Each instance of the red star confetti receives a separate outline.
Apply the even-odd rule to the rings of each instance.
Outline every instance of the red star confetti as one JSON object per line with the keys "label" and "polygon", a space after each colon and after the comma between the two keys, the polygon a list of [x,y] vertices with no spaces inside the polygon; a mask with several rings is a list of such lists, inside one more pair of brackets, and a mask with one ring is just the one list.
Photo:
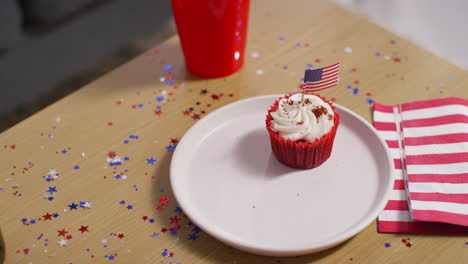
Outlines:
{"label": "red star confetti", "polygon": [[395,62],[399,62],[402,60],[398,57],[395,57],[394,60]]}
{"label": "red star confetti", "polygon": [[193,114],[192,117],[194,120],[200,119],[200,115],[196,114]]}
{"label": "red star confetti", "polygon": [[401,239],[401,241],[404,245],[405,244],[406,247],[410,248],[412,245],[410,241],[410,238],[406,238],[408,239]]}
{"label": "red star confetti", "polygon": [[316,63],[320,63],[322,61],[318,58],[313,61]]}
{"label": "red star confetti", "polygon": [[114,152],[109,152],[107,155],[112,158],[113,157],[117,156],[116,155],[116,153]]}
{"label": "red star confetti", "polygon": [[126,236],[122,233],[120,233],[120,235],[119,233],[117,237],[120,239],[122,239]]}
{"label": "red star confetti", "polygon": [[172,223],[178,223],[181,219],[176,216],[172,217],[170,217],[171,224]]}
{"label": "red star confetti", "polygon": [[65,237],[67,233],[70,233],[64,229],[56,231],[58,232],[58,236],[62,236]]}
{"label": "red star confetti", "polygon": [[44,220],[44,221],[49,220],[51,220],[52,215],[48,213],[45,213],[47,214],[43,216]]}
{"label": "red star confetti", "polygon": [[68,240],[72,239],[72,235],[67,235],[66,238]]}
{"label": "red star confetti", "polygon": [[113,122],[108,122],[107,124],[108,126],[112,126],[113,124]]}
{"label": "red star confetti", "polygon": [[219,100],[220,96],[215,94],[214,94],[210,96],[213,98],[211,99],[215,100]]}
{"label": "red star confetti", "polygon": [[160,199],[160,205],[167,205],[169,202],[170,201],[166,198],[168,197],[162,196]]}
{"label": "red star confetti", "polygon": [[359,84],[359,82],[360,81],[356,80],[355,79],[354,84]]}
{"label": "red star confetti", "polygon": [[166,231],[167,233],[167,228],[161,228],[161,232],[165,233]]}
{"label": "red star confetti", "polygon": [[144,221],[148,220],[149,217],[148,216],[144,216],[142,218]]}
{"label": "red star confetti", "polygon": [[80,231],[82,232],[80,233],[88,232],[88,226],[83,226],[81,225],[80,229],[77,230]]}
{"label": "red star confetti", "polygon": [[164,113],[160,110],[156,110],[158,111],[155,111],[155,115],[159,116]]}
{"label": "red star confetti", "polygon": [[178,144],[179,141],[178,138],[171,138],[170,141],[171,144]]}

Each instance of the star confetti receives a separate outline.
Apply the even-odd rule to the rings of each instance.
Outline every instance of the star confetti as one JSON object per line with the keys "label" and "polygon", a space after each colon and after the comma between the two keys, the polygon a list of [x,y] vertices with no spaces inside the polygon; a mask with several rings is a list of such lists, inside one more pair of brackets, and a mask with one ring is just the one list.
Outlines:
{"label": "star confetti", "polygon": [[57,192],[56,187],[49,187],[47,191],[48,192],[52,195],[54,192]]}
{"label": "star confetti", "polygon": [[77,210],[78,204],[75,204],[73,201],[72,204],[71,204],[67,206],[71,209],[69,210]]}
{"label": "star confetti", "polygon": [[148,165],[149,164],[154,164],[154,162],[158,161],[152,157],[148,159],[146,159]]}
{"label": "star confetti", "polygon": [[60,247],[65,246],[69,245],[68,244],[68,242],[69,240],[62,238],[62,239],[57,242],[57,243]]}
{"label": "star confetti", "polygon": [[173,223],[178,223],[181,219],[176,216],[172,217],[170,217],[170,222]]}
{"label": "star confetti", "polygon": [[166,147],[167,151],[169,152],[173,152],[175,150],[176,146],[172,145],[170,145]]}
{"label": "star confetti", "polygon": [[175,254],[173,252],[169,252],[167,249],[163,249],[165,250],[160,254],[164,257],[173,257]]}
{"label": "star confetti", "polygon": [[81,225],[80,229],[77,230],[81,232],[82,233],[90,231],[88,230],[88,226],[85,226]]}
{"label": "star confetti", "polygon": [[47,215],[43,215],[43,217],[44,221],[49,220],[51,220],[53,215],[52,215],[48,213],[45,214]]}
{"label": "star confetti", "polygon": [[62,236],[65,237],[67,233],[70,233],[64,229],[56,231],[58,232],[58,236]]}

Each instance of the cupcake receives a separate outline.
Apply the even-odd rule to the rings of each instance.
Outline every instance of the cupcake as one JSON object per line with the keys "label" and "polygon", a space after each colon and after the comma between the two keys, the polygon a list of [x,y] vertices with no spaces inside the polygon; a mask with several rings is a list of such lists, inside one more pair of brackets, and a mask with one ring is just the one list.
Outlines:
{"label": "cupcake", "polygon": [[270,136],[272,150],[277,160],[289,167],[303,169],[309,169],[317,167],[324,163],[331,155],[334,140],[339,123],[339,115],[335,108],[325,99],[317,95],[309,94],[294,93],[296,94],[287,95],[274,102],[268,112],[266,119],[266,127]]}

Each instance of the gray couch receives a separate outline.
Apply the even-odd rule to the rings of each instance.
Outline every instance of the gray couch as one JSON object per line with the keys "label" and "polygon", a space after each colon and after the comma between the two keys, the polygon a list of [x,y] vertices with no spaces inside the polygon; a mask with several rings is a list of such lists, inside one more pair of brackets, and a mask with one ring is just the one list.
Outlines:
{"label": "gray couch", "polygon": [[81,71],[95,64],[100,59],[109,56],[131,40],[151,31],[157,31],[159,27],[172,19],[170,1],[165,0],[0,0],[0,87],[1,91],[0,102],[0,114],[12,110],[15,106],[28,100],[42,91],[55,85]]}

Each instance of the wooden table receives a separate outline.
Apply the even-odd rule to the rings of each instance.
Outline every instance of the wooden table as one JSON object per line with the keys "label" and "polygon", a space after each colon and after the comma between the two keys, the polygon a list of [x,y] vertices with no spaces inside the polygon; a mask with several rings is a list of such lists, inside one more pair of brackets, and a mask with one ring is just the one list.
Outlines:
{"label": "wooden table", "polygon": [[[198,79],[185,70],[179,42],[176,36],[1,134],[0,139],[1,204],[0,221],[5,251],[5,263],[171,263],[366,263],[466,263],[468,257],[467,238],[429,235],[377,234],[375,222],[346,243],[320,253],[296,258],[273,258],[257,256],[235,250],[196,230],[178,209],[173,197],[168,179],[173,146],[200,117],[224,105],[240,99],[259,95],[284,93],[296,90],[301,76],[309,63],[319,68],[337,61],[343,62],[341,84],[320,94],[333,99],[371,121],[371,106],[368,99],[388,104],[448,96],[468,97],[468,91],[464,85],[468,80],[468,73],[412,44],[328,2],[303,0],[287,1],[257,0],[252,2],[246,63],[240,72],[226,78],[212,80]],[[406,247],[400,240],[411,237],[412,247]],[[278,227],[301,233],[301,227]],[[169,230],[179,224],[179,230]]]}

